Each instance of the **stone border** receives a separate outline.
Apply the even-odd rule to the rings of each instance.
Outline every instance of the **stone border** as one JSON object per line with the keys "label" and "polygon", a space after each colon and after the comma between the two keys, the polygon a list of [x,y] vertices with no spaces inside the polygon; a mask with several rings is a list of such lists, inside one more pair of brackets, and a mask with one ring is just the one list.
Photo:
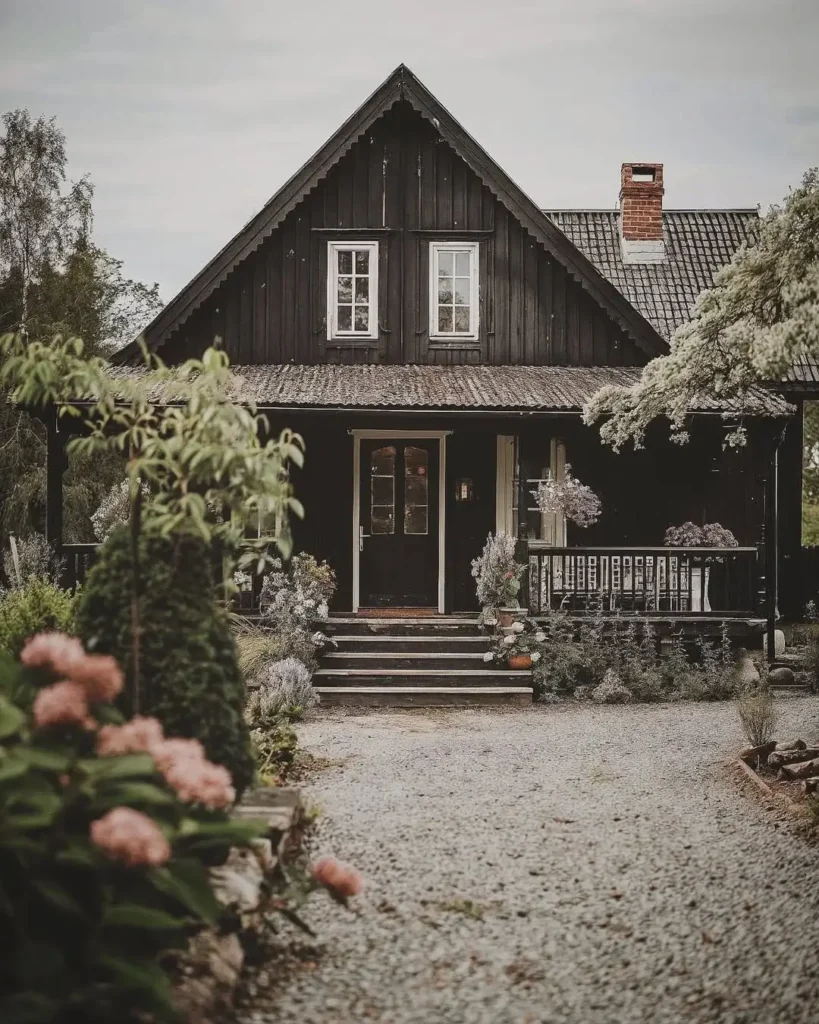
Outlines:
{"label": "stone border", "polygon": [[751,779],[761,792],[792,814],[802,816],[803,808],[790,797],[783,793],[775,792],[761,776],[744,760],[740,757],[735,760],[735,764],[739,765],[748,778]]}

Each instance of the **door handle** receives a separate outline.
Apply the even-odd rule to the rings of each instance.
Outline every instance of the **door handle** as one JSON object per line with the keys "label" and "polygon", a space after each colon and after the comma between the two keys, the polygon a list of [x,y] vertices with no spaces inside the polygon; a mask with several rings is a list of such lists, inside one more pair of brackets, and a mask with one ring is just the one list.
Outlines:
{"label": "door handle", "polygon": [[359,551],[363,553],[363,543],[364,539],[369,537],[370,535],[365,534],[363,526],[359,526]]}

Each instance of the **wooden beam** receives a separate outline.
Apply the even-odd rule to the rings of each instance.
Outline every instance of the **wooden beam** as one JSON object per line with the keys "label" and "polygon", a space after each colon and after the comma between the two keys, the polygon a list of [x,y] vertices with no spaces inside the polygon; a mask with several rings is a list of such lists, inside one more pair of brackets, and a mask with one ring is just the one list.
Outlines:
{"label": "wooden beam", "polygon": [[47,444],[47,457],[46,474],[47,478],[46,495],[46,538],[59,554],[62,548],[63,534],[63,475],[67,464],[65,447],[68,434],[60,431],[56,411],[52,408],[46,416]]}

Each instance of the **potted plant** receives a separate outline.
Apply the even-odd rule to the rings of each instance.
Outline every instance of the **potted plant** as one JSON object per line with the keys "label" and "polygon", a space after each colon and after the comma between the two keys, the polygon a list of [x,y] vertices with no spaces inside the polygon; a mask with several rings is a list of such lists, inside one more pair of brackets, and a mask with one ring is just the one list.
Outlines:
{"label": "potted plant", "polygon": [[[664,540],[665,546],[678,547],[698,547],[721,548],[738,547],[738,541],[732,532],[718,523],[705,524],[701,527],[689,520],[679,526],[671,526],[666,531]],[[718,555],[708,559],[708,564],[700,565],[692,565],[690,569],[691,611],[700,612],[711,612],[709,593],[712,566],[722,561]]]}
{"label": "potted plant", "polygon": [[571,466],[566,463],[563,479],[559,480],[551,476],[547,480],[539,482],[538,487],[530,492],[535,499],[541,513],[562,515],[576,525],[585,528],[595,524],[602,514],[602,502],[595,492],[572,475]]}
{"label": "potted plant", "polygon": [[514,620],[514,609],[519,607],[518,595],[522,577],[526,567],[515,560],[515,538],[503,532],[489,534],[481,555],[472,562],[472,575],[476,581],[477,597],[482,609],[481,620],[484,625],[493,627],[499,622],[501,626],[510,626]]}
{"label": "potted plant", "polygon": [[542,656],[540,649],[546,637],[542,632],[527,628],[522,621],[515,621],[506,632],[497,634],[493,645],[493,649],[484,655],[484,661],[494,661],[506,665],[509,669],[520,670],[530,669]]}

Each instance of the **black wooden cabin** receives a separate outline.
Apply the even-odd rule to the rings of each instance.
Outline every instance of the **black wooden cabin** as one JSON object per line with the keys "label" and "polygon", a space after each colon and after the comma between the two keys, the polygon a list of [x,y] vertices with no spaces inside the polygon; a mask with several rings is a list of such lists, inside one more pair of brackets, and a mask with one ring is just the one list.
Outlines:
{"label": "black wooden cabin", "polygon": [[[777,461],[791,465],[799,442],[791,404],[773,390],[759,389],[752,398],[747,447],[724,449],[726,407],[692,409],[690,444],[672,445],[665,425],[654,426],[643,450],[614,454],[581,419],[582,404],[604,383],[634,381],[647,361],[666,350],[673,330],[688,318],[694,299],[755,229],[756,211],[663,211],[662,164],[623,164],[618,211],[542,211],[531,201],[403,65],[366,101],[322,148],[160,313],[145,332],[146,343],[170,364],[201,352],[218,338],[273,427],[288,425],[307,440],[306,465],[294,482],[308,514],[296,527],[297,545],[332,563],[340,581],[335,611],[354,612],[371,607],[422,608],[443,613],[476,609],[470,566],[491,530],[514,532],[531,558],[528,596],[535,614],[549,605],[582,614],[592,607],[708,627],[723,619],[760,633],[767,608],[773,613],[777,568],[798,549],[798,496],[780,479],[777,509]],[[603,517],[584,531],[535,510],[531,492],[539,479],[563,473],[566,464],[603,499]],[[688,520],[720,523],[735,533],[740,547],[716,551],[663,548],[665,528]],[[59,487],[58,433],[50,431],[52,488]],[[60,536],[59,510],[51,505],[49,534]],[[137,349],[129,345],[120,358],[136,362]]]}

